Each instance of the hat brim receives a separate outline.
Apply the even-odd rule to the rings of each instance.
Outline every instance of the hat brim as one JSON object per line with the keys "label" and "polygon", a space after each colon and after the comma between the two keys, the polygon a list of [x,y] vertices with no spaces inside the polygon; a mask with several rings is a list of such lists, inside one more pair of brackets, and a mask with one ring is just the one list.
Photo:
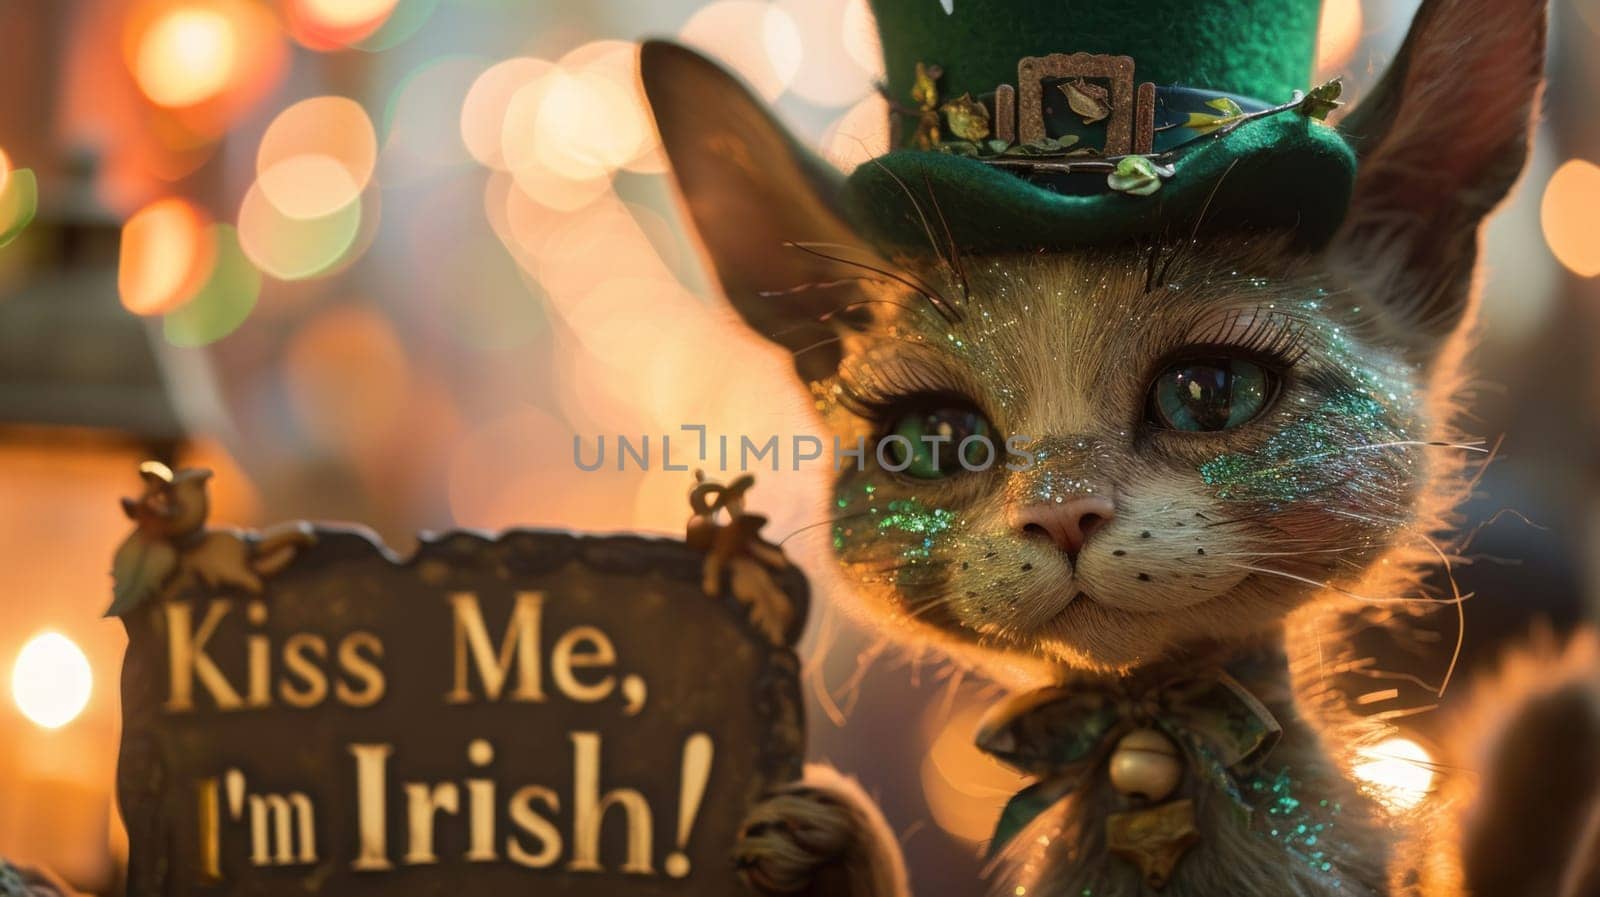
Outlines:
{"label": "hat brim", "polygon": [[[1289,230],[1306,246],[1321,246],[1337,230],[1349,204],[1356,168],[1355,153],[1335,129],[1293,112],[1249,122],[1224,135],[1199,140],[1174,161],[1175,174],[1156,192],[1146,197],[1110,191],[1085,195],[1062,194],[976,159],[930,151],[897,151],[860,165],[847,179],[841,196],[844,212],[863,235],[886,247],[913,252],[931,250],[924,214],[942,242],[944,227],[929,204],[935,201],[959,249],[974,252],[1020,251],[1109,244],[1158,235],[1185,236],[1196,227],[1203,209],[1205,229]],[[1105,176],[1074,174],[1073,178]]]}

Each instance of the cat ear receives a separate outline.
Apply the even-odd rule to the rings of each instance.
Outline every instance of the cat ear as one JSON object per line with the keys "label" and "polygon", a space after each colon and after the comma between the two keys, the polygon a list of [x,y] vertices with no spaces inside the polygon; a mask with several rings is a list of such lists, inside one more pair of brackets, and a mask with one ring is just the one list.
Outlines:
{"label": "cat ear", "polygon": [[[851,290],[839,287],[838,280],[862,273],[815,253],[837,254],[839,245],[851,247],[852,256],[871,255],[833,206],[842,178],[838,171],[803,149],[744,87],[715,64],[696,53],[673,43],[649,40],[641,49],[641,73],[644,87],[678,183],[684,208],[699,234],[704,253],[729,302],[755,331],[793,351],[800,376],[812,381],[831,374],[839,361],[830,315],[850,300]],[[810,251],[795,244],[834,244],[832,248]]]}
{"label": "cat ear", "polygon": [[1469,304],[1481,220],[1503,199],[1523,167],[1542,81],[1546,28],[1546,0],[1423,0],[1401,50],[1373,92],[1338,124],[1356,148],[1360,164],[1350,213],[1333,249],[1350,270],[1370,272],[1372,290],[1396,312],[1400,327],[1414,343],[1412,352],[1424,358],[1432,354],[1459,324]]}

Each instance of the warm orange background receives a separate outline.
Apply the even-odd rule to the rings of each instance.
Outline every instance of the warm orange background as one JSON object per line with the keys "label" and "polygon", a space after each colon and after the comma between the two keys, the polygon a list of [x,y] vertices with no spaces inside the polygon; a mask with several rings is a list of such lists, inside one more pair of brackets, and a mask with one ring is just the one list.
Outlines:
{"label": "warm orange background", "polygon": [[[663,159],[633,80],[634,39],[673,34],[735,68],[828,158],[846,168],[883,149],[886,126],[870,14],[860,0],[11,0],[0,5],[0,235],[26,213],[4,193],[27,169],[39,182],[37,216],[0,255],[0,308],[47,290],[69,291],[89,310],[142,323],[134,338],[151,349],[189,436],[177,444],[99,426],[0,426],[0,854],[50,865],[87,892],[114,889],[121,848],[111,807],[122,627],[99,617],[109,600],[108,559],[127,528],[115,498],[136,491],[135,464],[154,452],[217,469],[215,519],[250,526],[292,517],[364,520],[403,550],[415,530],[516,525],[678,532],[686,513],[684,473],[576,474],[571,461],[572,436],[676,433],[681,424],[705,424],[711,433],[795,434],[805,403],[780,356],[742,334],[709,290],[675,215]],[[1478,542],[1485,554],[1528,559],[1470,608],[1469,662],[1537,612],[1570,619],[1592,595],[1597,423],[1593,345],[1600,292],[1600,139],[1595,118],[1600,12],[1587,0],[1555,0],[1551,89],[1527,175],[1487,231],[1482,379],[1473,396],[1479,434],[1506,439],[1476,520],[1510,506],[1545,529],[1504,518]],[[845,622],[823,594],[809,637],[814,754],[862,776],[903,834],[920,895],[972,878],[977,847],[1016,780],[968,746],[976,714],[992,693],[928,659],[879,654],[876,637]],[[28,723],[11,698],[13,661],[25,642],[46,629],[66,634],[87,653],[95,681],[86,711],[58,731]],[[1318,68],[1358,98],[1400,42],[1414,2],[1327,0]],[[824,519],[817,476],[767,473],[754,495],[776,539]],[[66,259],[62,234],[106,233],[116,250]],[[69,336],[47,350],[66,370],[105,347]],[[0,417],[43,387],[21,377],[0,382]],[[1443,647],[1427,642],[1390,662],[1438,667]],[[785,545],[804,559],[824,546],[827,527],[813,528]],[[1372,697],[1377,711],[1429,703],[1425,693]]]}

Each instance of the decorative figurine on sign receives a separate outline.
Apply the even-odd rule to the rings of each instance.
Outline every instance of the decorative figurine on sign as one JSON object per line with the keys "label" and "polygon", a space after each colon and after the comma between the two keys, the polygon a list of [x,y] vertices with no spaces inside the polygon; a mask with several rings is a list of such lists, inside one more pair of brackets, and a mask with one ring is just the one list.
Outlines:
{"label": "decorative figurine on sign", "polygon": [[[982,748],[1037,780],[1006,806],[993,842],[995,893],[1049,897],[1551,893],[1580,874],[1572,841],[1594,802],[1594,783],[1546,782],[1516,756],[1545,739],[1579,755],[1596,749],[1559,731],[1600,731],[1587,679],[1524,701],[1488,743],[1504,749],[1479,769],[1482,813],[1390,811],[1351,781],[1348,760],[1378,733],[1342,710],[1320,682],[1315,643],[1339,634],[1298,631],[1308,602],[1414,603],[1421,572],[1444,556],[1431,539],[1458,498],[1467,451],[1451,425],[1480,225],[1519,174],[1541,80],[1545,29],[1543,0],[1425,0],[1390,71],[1358,107],[1338,116],[1340,83],[1310,84],[1319,15],[1317,0],[1170,0],[1075,2],[873,0],[885,58],[894,150],[843,176],[805,151],[738,82],[697,54],[665,42],[643,47],[642,76],[691,218],[726,297],[754,330],[788,348],[824,424],[846,444],[870,447],[834,483],[833,548],[862,605],[905,643],[936,644],[999,677],[1045,684],[998,707],[978,737]],[[892,838],[848,792],[821,782],[776,796],[752,817],[738,861],[756,889],[773,894],[894,895],[905,880]],[[1498,858],[1534,848],[1546,859],[1507,892]],[[1574,795],[1527,819],[1516,794],[1558,788]]]}
{"label": "decorative figurine on sign", "polygon": [[278,571],[292,559],[296,551],[315,540],[308,524],[298,522],[281,525],[259,534],[206,527],[210,511],[208,482],[213,474],[207,469],[185,468],[175,472],[157,461],[142,463],[138,471],[146,489],[139,498],[122,498],[123,511],[137,526],[120,547],[113,561],[114,599],[106,616],[122,616],[162,591],[180,587],[187,576],[211,586],[233,586],[255,595],[262,591],[262,576]]}

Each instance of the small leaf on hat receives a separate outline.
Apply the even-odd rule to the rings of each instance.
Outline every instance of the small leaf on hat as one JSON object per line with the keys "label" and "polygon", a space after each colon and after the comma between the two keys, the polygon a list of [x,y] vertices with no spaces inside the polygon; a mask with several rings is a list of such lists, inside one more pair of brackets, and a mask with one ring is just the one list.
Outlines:
{"label": "small leaf on hat", "polygon": [[941,141],[936,147],[938,151],[947,154],[970,158],[978,156],[981,150],[977,143],[965,140]]}
{"label": "small leaf on hat", "polygon": [[988,139],[981,144],[980,150],[986,154],[1002,154],[1011,146],[1007,141],[999,139]]}
{"label": "small leaf on hat", "polygon": [[1312,89],[1300,102],[1296,107],[1297,111],[1317,121],[1324,121],[1329,113],[1340,105],[1339,98],[1343,92],[1341,79],[1335,78]]}
{"label": "small leaf on hat", "polygon": [[1173,171],[1172,166],[1159,166],[1145,156],[1131,155],[1121,159],[1114,170],[1107,178],[1107,184],[1113,190],[1139,196],[1148,196],[1161,188],[1163,179],[1172,175]]}
{"label": "small leaf on hat", "polygon": [[952,133],[963,140],[979,141],[988,137],[991,132],[989,110],[984,104],[973,99],[969,93],[945,102],[941,108]]}
{"label": "small leaf on hat", "polygon": [[1217,110],[1217,114],[1190,112],[1183,126],[1204,135],[1239,122],[1247,113],[1230,97],[1223,96],[1208,101],[1205,106]]}
{"label": "small leaf on hat", "polygon": [[1111,109],[1108,90],[1103,86],[1079,78],[1064,82],[1058,86],[1066,97],[1070,108],[1081,117],[1084,124],[1090,124],[1103,120],[1109,116]]}

